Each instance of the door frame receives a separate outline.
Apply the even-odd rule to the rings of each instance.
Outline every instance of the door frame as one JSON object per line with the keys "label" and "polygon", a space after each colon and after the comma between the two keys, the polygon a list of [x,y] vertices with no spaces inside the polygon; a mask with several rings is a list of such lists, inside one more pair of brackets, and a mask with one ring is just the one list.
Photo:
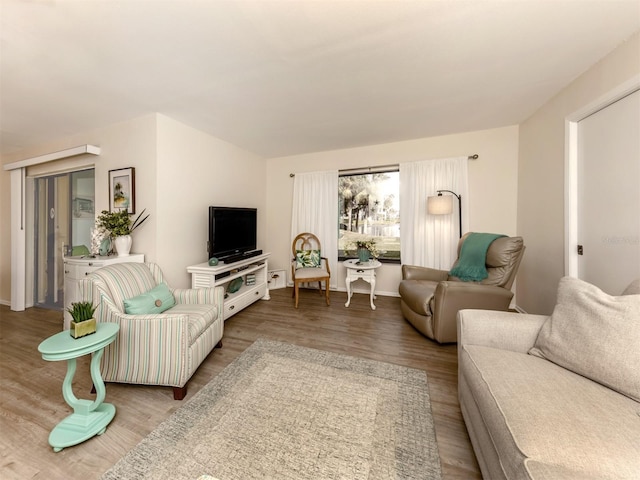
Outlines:
{"label": "door frame", "polygon": [[564,203],[565,219],[565,256],[565,275],[578,278],[578,265],[579,257],[577,252],[578,236],[578,166],[579,162],[578,153],[578,123],[587,117],[640,89],[640,74],[637,74],[600,97],[565,117],[565,167],[564,171],[565,177]]}

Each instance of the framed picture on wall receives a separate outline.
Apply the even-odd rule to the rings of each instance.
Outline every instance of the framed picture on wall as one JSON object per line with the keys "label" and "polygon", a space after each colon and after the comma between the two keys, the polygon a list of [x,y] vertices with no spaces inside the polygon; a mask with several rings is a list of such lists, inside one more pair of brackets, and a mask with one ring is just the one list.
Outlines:
{"label": "framed picture on wall", "polygon": [[109,207],[111,212],[126,210],[131,214],[135,213],[135,168],[131,167],[121,169],[109,170]]}

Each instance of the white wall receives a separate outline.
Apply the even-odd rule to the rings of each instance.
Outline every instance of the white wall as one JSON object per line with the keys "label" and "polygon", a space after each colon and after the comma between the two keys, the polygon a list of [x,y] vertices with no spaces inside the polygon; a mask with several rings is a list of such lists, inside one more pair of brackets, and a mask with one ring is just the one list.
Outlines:
{"label": "white wall", "polygon": [[531,313],[550,314],[555,304],[557,285],[564,273],[565,257],[564,247],[565,215],[564,210],[565,120],[573,113],[585,107],[640,73],[640,32],[627,41],[559,93],[520,126],[520,137],[518,187],[518,232],[526,239],[527,249],[519,272],[517,291],[518,305]]}
{"label": "white wall", "polygon": [[[516,225],[518,130],[517,125],[502,128],[356,148],[269,159],[267,163],[267,229],[266,250],[271,251],[270,269],[285,269],[288,279],[290,275],[291,239],[290,235],[293,183],[290,173],[343,169],[393,164],[431,159],[478,154],[479,160],[469,160],[469,213],[469,224],[472,231],[492,232],[516,235]],[[401,274],[399,265],[385,264],[378,270],[376,291],[382,294],[396,295]],[[338,276],[338,289],[345,289],[344,268],[340,267],[339,271],[331,273]]]}
{"label": "white wall", "polygon": [[[147,115],[142,117],[60,139],[2,157],[2,164],[9,163],[85,144],[101,146],[101,156],[87,155],[83,158],[73,159],[67,163],[89,166],[93,163],[95,170],[95,201],[96,215],[103,209],[108,209],[108,170],[134,166],[137,175],[136,190],[136,207],[140,209],[155,203],[153,182],[145,183],[144,179],[155,169],[156,145],[156,115]],[[2,170],[0,174],[2,181],[1,223],[0,264],[2,282],[0,284],[0,301],[8,304],[11,295],[10,272],[11,252],[9,238],[9,172]],[[155,257],[155,219],[151,218],[149,224],[139,231],[135,232],[133,250],[148,252]],[[49,166],[58,170],[64,167],[64,161],[58,161],[56,165]],[[33,169],[41,173],[49,167],[43,165]]]}
{"label": "white wall", "polygon": [[[527,246],[517,283],[517,303],[531,313],[548,313],[553,309],[557,284],[564,272],[564,184],[565,118],[640,73],[640,36],[639,32],[567,87],[521,125],[389,144],[271,159],[266,162],[247,152],[176,122],[154,114],[61,139],[1,158],[3,164],[87,143],[102,146],[102,155],[96,158],[96,210],[108,208],[107,178],[110,168],[136,167],[136,202],[139,209],[146,207],[151,215],[148,224],[135,233],[133,250],[146,253],[148,259],[159,262],[175,286],[187,286],[186,265],[206,260],[205,241],[206,213],[195,211],[214,203],[243,206],[266,205],[259,213],[259,248],[273,252],[270,269],[289,268],[291,198],[293,182],[288,173],[381,165],[479,153],[480,159],[469,162],[470,200],[470,230],[522,235]],[[0,301],[7,302],[10,297],[9,192],[9,173],[3,170],[0,174],[0,217],[2,221],[0,240]],[[400,277],[399,267],[385,264],[379,274],[379,291],[395,295]],[[169,193],[177,183],[187,188],[176,204],[169,201]],[[344,272],[339,270],[340,288],[344,288]],[[179,208],[180,204],[188,204],[189,209]]]}
{"label": "white wall", "polygon": [[[146,208],[150,216],[146,223],[133,233],[133,252],[144,253],[147,261],[157,262],[165,274],[168,283],[174,287],[190,287],[191,282],[186,270],[187,266],[207,260],[206,246],[209,205],[254,206],[259,208],[258,243],[264,242],[266,219],[265,161],[257,156],[162,115],[152,114],[92,131],[81,133],[27,150],[3,157],[3,164],[37,156],[84,144],[101,146],[101,155],[90,159],[95,165],[95,198],[96,215],[108,207],[108,170],[134,166],[136,175],[135,196],[136,214]],[[0,170],[0,205],[2,222],[0,239],[0,302],[8,304],[11,295],[10,278],[11,255],[9,237],[10,193],[9,172]]]}
{"label": "white wall", "polygon": [[213,205],[258,208],[258,246],[264,245],[266,218],[266,186],[265,179],[266,165],[264,159],[223,141],[162,115],[158,115],[158,146],[157,173],[155,179],[157,200],[154,214],[157,218],[157,260],[170,286],[191,287],[191,279],[186,270],[187,266],[207,261],[208,219],[208,206]]}

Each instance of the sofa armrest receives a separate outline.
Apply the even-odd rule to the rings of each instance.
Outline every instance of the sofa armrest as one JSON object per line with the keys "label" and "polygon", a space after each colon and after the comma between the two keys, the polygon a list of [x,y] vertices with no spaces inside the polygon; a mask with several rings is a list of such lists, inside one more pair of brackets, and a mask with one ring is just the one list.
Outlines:
{"label": "sofa armrest", "polygon": [[504,288],[490,285],[485,285],[473,282],[449,281],[441,281],[438,284],[434,293],[434,301],[436,306],[436,310],[442,310],[438,312],[433,311],[434,315],[445,314],[445,310],[452,314],[452,320],[460,309],[504,310],[508,310],[513,295],[513,291]]}
{"label": "sofa armrest", "polygon": [[176,304],[211,304],[216,305],[217,314],[217,318],[222,319],[224,312],[224,296],[225,288],[221,286],[216,287],[191,289],[173,289],[172,292],[175,298]]}
{"label": "sofa armrest", "polygon": [[426,267],[407,265],[402,265],[402,278],[405,280],[416,280],[443,281],[448,279],[448,271],[435,269]]}
{"label": "sofa armrest", "polygon": [[219,286],[217,287],[190,289],[177,288],[172,290],[177,305],[178,304],[209,304],[218,305],[223,303],[224,295],[224,287]]}
{"label": "sofa armrest", "polygon": [[465,345],[479,345],[525,353],[534,345],[540,329],[549,316],[542,315],[522,314],[509,312],[465,309],[458,312],[457,321],[459,347],[463,349]]}
{"label": "sofa armrest", "polygon": [[466,309],[499,310],[504,311],[508,310],[513,293],[509,290],[499,287],[480,284],[474,282],[442,281],[437,284],[433,297],[430,302],[433,319],[433,329],[435,338],[439,341],[453,342],[457,341],[456,324],[456,316],[459,310]]}

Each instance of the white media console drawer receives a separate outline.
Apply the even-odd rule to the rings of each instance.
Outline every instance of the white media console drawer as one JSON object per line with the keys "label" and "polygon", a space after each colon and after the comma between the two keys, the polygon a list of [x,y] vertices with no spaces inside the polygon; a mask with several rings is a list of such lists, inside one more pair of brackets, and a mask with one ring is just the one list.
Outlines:
{"label": "white media console drawer", "polygon": [[[268,258],[271,253],[264,253],[260,255],[229,264],[221,264],[214,266],[209,266],[207,262],[187,267],[187,271],[192,275],[192,288],[206,288],[221,286],[225,288],[225,294],[223,314],[225,320],[260,299],[269,300],[268,273]],[[233,293],[227,291],[229,283],[239,277],[243,279],[240,289]],[[247,285],[247,276],[252,279]]]}
{"label": "white media console drawer", "polygon": [[258,300],[264,297],[267,292],[267,284],[263,283],[255,288],[247,289],[243,292],[242,289],[234,294],[229,294],[224,303],[224,318],[226,319]]}

